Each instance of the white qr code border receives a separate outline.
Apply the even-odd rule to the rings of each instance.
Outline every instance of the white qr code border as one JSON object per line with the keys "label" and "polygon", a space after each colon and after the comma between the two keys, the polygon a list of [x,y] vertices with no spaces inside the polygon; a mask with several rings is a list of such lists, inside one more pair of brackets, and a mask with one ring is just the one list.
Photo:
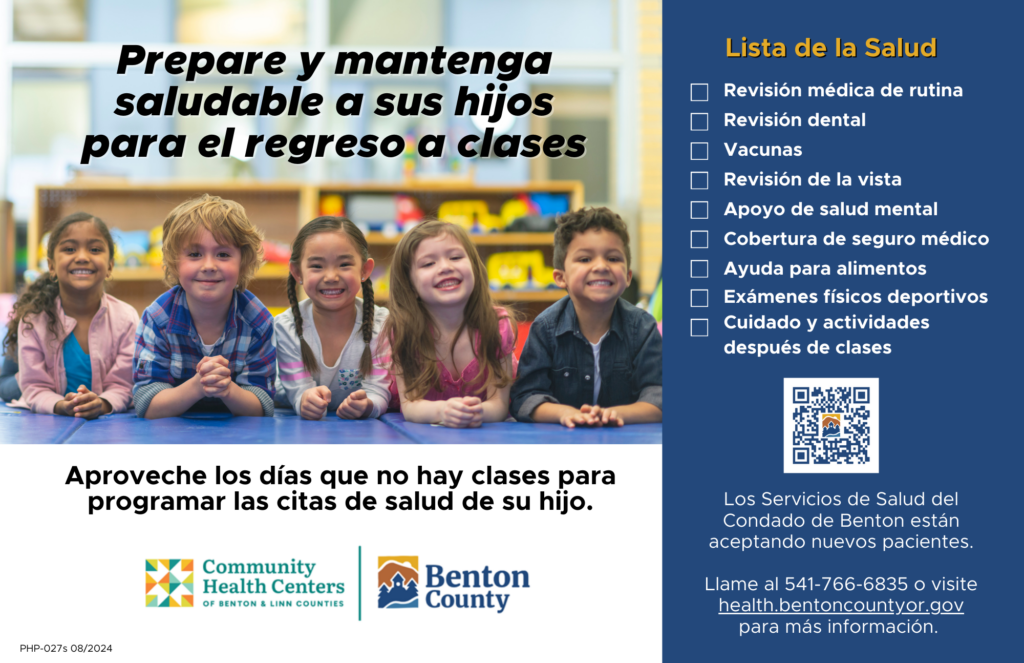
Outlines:
{"label": "white qr code border", "polygon": [[[880,444],[879,413],[880,403],[879,378],[784,378],[784,473],[879,473]],[[810,389],[847,388],[854,389],[854,400],[859,403],[865,395],[863,389],[868,389],[867,395],[869,400],[868,433],[870,448],[868,462],[863,464],[817,464],[812,462],[802,463],[794,462],[794,438],[797,428],[794,416],[795,408],[801,404],[794,402],[794,390],[803,387]]]}

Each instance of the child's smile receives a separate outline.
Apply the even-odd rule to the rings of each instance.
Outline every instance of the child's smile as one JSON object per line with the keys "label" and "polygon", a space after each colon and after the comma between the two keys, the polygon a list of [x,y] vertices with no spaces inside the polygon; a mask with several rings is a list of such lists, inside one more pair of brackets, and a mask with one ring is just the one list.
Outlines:
{"label": "child's smile", "polygon": [[364,262],[353,243],[343,232],[322,232],[309,237],[304,245],[300,269],[291,272],[302,284],[303,289],[316,306],[323,310],[338,311],[352,305],[361,291],[362,281],[371,274],[374,264],[372,259]]}
{"label": "child's smile", "polygon": [[465,305],[473,289],[474,279],[472,266],[464,248],[458,239],[447,234],[422,240],[416,250],[410,275],[417,293],[427,306],[440,306]]}
{"label": "child's smile", "polygon": [[109,247],[96,225],[88,220],[69,225],[64,232],[56,249],[51,271],[62,285],[77,290],[87,290],[101,286],[112,267]]}
{"label": "child's smile", "polygon": [[555,279],[558,286],[566,288],[575,304],[604,304],[613,303],[621,296],[631,279],[631,271],[627,268],[625,246],[617,234],[603,229],[593,229],[578,234],[571,240],[566,254],[564,270],[555,270]]}
{"label": "child's smile", "polygon": [[238,282],[241,260],[241,251],[236,247],[219,241],[205,228],[199,232],[190,246],[185,247],[178,263],[179,281],[189,296],[204,303],[220,303],[229,300]]}

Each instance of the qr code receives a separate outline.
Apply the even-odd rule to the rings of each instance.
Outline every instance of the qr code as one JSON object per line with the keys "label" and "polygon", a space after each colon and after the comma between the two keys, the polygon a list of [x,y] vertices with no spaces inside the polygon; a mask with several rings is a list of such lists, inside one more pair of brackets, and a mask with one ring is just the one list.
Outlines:
{"label": "qr code", "polygon": [[845,379],[820,378],[784,378],[785,395],[784,404],[785,428],[784,473],[879,473],[879,391],[877,378]]}

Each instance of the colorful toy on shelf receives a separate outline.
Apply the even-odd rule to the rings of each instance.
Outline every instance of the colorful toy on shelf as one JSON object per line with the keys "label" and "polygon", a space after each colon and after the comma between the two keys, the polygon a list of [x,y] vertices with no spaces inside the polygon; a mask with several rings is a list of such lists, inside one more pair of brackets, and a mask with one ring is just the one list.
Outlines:
{"label": "colorful toy on shelf", "polygon": [[558,215],[567,213],[569,210],[569,198],[567,194],[545,193],[533,193],[529,195],[530,200],[537,208],[537,214],[542,215]]}
{"label": "colorful toy on shelf", "polygon": [[521,290],[538,290],[554,287],[553,268],[549,267],[544,264],[543,252],[539,250],[505,252],[492,254],[487,261],[490,288],[494,290],[506,289]]}
{"label": "colorful toy on shelf", "polygon": [[371,275],[375,299],[379,301],[387,299],[389,292],[390,265],[384,268],[380,264],[376,264]]}
{"label": "colorful toy on shelf", "polygon": [[411,132],[406,134],[405,139],[405,148],[403,156],[403,175],[406,179],[410,179],[414,177],[417,166],[417,156],[416,147],[417,143],[416,136]]}
{"label": "colorful toy on shelf", "polygon": [[43,235],[37,248],[36,257],[39,271],[43,271],[44,272],[48,270],[47,247],[51,233],[48,232]]}
{"label": "colorful toy on shelf", "polygon": [[147,261],[150,267],[157,269],[162,268],[162,226],[157,226],[150,231],[149,238],[149,249],[147,253]]}
{"label": "colorful toy on shelf", "polygon": [[530,215],[536,215],[540,213],[538,207],[530,198],[528,194],[519,194],[518,196],[507,201],[502,205],[500,214],[506,226],[518,218]]}
{"label": "colorful toy on shelf", "polygon": [[135,268],[148,265],[148,258],[150,231],[124,231],[113,227],[110,231],[115,244],[114,258],[115,266]]}
{"label": "colorful toy on shelf", "polygon": [[394,224],[398,216],[396,195],[388,194],[351,194],[348,199],[348,216],[364,233],[372,231],[381,232],[387,224]]}
{"label": "colorful toy on shelf", "polygon": [[285,243],[263,240],[264,261],[271,263],[286,264],[290,261],[291,248]]}
{"label": "colorful toy on shelf", "polygon": [[456,200],[442,203],[438,211],[439,220],[457,224],[471,233],[482,234],[501,231],[505,227],[505,222],[501,216],[491,214],[486,201],[476,200]]}
{"label": "colorful toy on shelf", "polygon": [[395,196],[397,213],[397,221],[399,226],[403,232],[409,229],[416,224],[423,220],[424,214],[415,198],[406,195],[396,194]]}
{"label": "colorful toy on shelf", "polygon": [[344,200],[341,195],[333,194],[326,194],[321,196],[320,201],[320,216],[344,216]]}

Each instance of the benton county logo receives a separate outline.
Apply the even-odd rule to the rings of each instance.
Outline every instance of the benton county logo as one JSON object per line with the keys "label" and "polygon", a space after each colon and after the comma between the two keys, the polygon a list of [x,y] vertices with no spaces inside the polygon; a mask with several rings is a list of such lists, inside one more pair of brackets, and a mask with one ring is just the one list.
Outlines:
{"label": "benton county logo", "polygon": [[419,583],[418,556],[380,556],[378,560],[378,608],[418,608],[418,587]]}
{"label": "benton county logo", "polygon": [[194,602],[193,587],[193,559],[146,559],[146,607],[193,607]]}
{"label": "benton county logo", "polygon": [[842,415],[838,413],[821,414],[822,437],[829,438],[841,438],[841,419]]}

